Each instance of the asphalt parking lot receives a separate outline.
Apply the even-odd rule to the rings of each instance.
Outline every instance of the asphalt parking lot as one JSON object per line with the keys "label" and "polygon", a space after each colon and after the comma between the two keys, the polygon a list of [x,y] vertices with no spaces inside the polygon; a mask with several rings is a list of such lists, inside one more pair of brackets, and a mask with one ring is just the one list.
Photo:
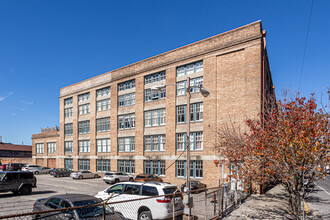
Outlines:
{"label": "asphalt parking lot", "polygon": [[33,188],[32,194],[24,196],[15,196],[12,192],[4,193],[0,193],[0,205],[1,209],[0,216],[11,214],[15,214],[22,213],[32,212],[34,202],[38,199],[48,197],[52,195],[70,193],[81,193],[90,195],[94,196],[97,192],[105,189],[110,186],[103,181],[102,178],[92,179],[75,180],[68,177],[56,178],[47,174],[41,175],[35,175],[37,179],[37,188]]}

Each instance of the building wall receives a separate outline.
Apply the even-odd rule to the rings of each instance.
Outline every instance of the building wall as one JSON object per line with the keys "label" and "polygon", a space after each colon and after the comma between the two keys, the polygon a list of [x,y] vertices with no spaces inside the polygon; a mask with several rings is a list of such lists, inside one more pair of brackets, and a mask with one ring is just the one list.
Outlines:
{"label": "building wall", "polygon": [[[59,131],[52,131],[54,132],[49,132],[37,134],[33,134],[32,137],[32,159],[31,163],[33,164],[37,164],[42,166],[54,168],[55,167],[60,167],[56,163],[61,161],[57,159],[59,154]],[[56,143],[56,149],[54,153],[48,151],[47,147],[47,143]],[[36,148],[36,144],[42,144],[44,145],[43,149],[43,153],[37,153]],[[56,159],[55,166],[53,166],[53,160]]]}
{"label": "building wall", "polygon": [[[261,79],[262,73],[261,69],[262,31],[261,22],[256,22],[237,29],[158,55],[147,59],[63,88],[60,92],[60,121],[59,144],[55,155],[35,155],[39,158],[57,157],[56,165],[64,168],[64,159],[73,159],[73,169],[78,170],[78,159],[90,159],[90,171],[96,171],[96,159],[111,159],[111,170],[117,170],[117,160],[135,160],[135,174],[143,173],[143,160],[165,160],[167,169],[164,181],[180,184],[186,179],[177,177],[175,161],[180,155],[180,160],[186,160],[186,154],[176,150],[176,133],[186,132],[187,123],[176,124],[176,106],[187,104],[187,96],[176,96],[176,86],[166,86],[166,99],[149,102],[144,102],[144,89],[164,83],[171,84],[184,80],[188,77],[192,78],[203,76],[203,87],[210,91],[210,95],[206,98],[198,93],[191,94],[191,103],[203,102],[203,109],[204,118],[202,122],[191,122],[191,132],[198,131],[203,131],[203,151],[191,151],[191,160],[203,160],[203,176],[201,180],[211,186],[217,185],[218,179],[222,177],[222,169],[215,166],[214,161],[222,159],[215,149],[217,130],[229,123],[233,123],[238,127],[244,128],[244,122],[247,118],[256,117],[261,108]],[[144,152],[144,135],[166,134],[165,152]],[[144,127],[144,112],[149,110],[166,108],[166,122],[165,126],[149,127]],[[111,110],[96,112],[96,91],[107,86],[111,86]],[[198,72],[183,76],[176,77],[177,67],[199,61],[203,61],[203,72]],[[118,130],[118,116],[135,112],[135,129]],[[118,152],[118,137],[128,137],[135,136],[135,152]],[[105,153],[98,153],[96,149],[96,138],[111,137],[111,152]],[[144,85],[144,76],[162,71],[166,71],[166,82],[156,82],[152,84]],[[124,107],[118,107],[118,95],[127,94],[135,91],[135,105]],[[109,132],[96,133],[96,119],[110,116],[111,128]],[[78,135],[78,121],[90,120],[90,134]],[[118,92],[118,84],[135,78],[136,88]],[[90,153],[80,153],[78,147],[78,140],[90,140]],[[78,105],[90,102],[90,114],[78,116]],[[64,127],[66,123],[73,123],[73,136],[64,136]],[[73,140],[73,153],[64,153],[64,142]],[[90,100],[78,104],[78,95],[90,92]],[[73,107],[73,116],[68,118],[63,117],[65,107]],[[64,106],[64,100],[71,97],[73,101],[72,105]],[[45,144],[49,138],[43,138]]]}

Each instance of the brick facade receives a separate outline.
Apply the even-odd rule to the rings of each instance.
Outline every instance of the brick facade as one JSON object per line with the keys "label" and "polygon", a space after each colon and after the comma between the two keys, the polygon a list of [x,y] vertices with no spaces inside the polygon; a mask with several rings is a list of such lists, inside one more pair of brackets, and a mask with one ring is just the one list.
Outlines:
{"label": "brick facade", "polygon": [[[185,178],[177,177],[175,160],[181,155],[180,160],[186,160],[186,153],[176,149],[176,134],[186,132],[187,123],[176,123],[176,106],[187,105],[187,95],[177,96],[176,91],[176,86],[166,86],[166,98],[148,102],[145,101],[145,89],[164,84],[175,84],[189,78],[203,77],[203,87],[210,91],[209,97],[204,97],[199,93],[192,93],[190,103],[203,103],[203,121],[189,123],[191,132],[203,132],[203,149],[199,151],[191,151],[191,161],[203,161],[203,177],[199,178],[210,186],[217,185],[218,181],[222,174],[222,167],[215,167],[214,160],[220,160],[221,156],[217,154],[214,147],[216,143],[216,133],[222,125],[229,122],[234,123],[238,126],[243,126],[244,119],[256,117],[262,106],[262,98],[265,88],[272,88],[272,83],[267,56],[265,56],[267,66],[263,72],[262,60],[264,45],[261,22],[258,21],[247,25],[177,49],[155,56],[60,89],[60,131],[57,137],[57,147],[55,155],[43,155],[33,154],[34,161],[41,158],[56,158],[56,167],[65,167],[64,159],[73,158],[73,170],[78,170],[78,159],[90,159],[90,171],[96,171],[97,159],[110,159],[111,165],[111,170],[118,170],[118,160],[135,160],[135,174],[144,173],[144,160],[165,160],[166,173],[163,179],[173,183],[180,184],[184,182]],[[166,124],[154,127],[145,127],[144,112],[156,109],[166,109]],[[144,151],[144,137],[150,135],[162,135],[166,135],[165,151]],[[101,99],[96,94],[97,90],[110,86],[110,110],[97,111],[97,101]],[[118,139],[122,137],[135,137],[135,152],[118,152]],[[203,70],[182,76],[177,76],[177,67],[203,61]],[[135,113],[135,128],[120,130],[118,126],[118,116]],[[135,92],[135,104],[123,107],[118,107],[118,96]],[[110,131],[104,132],[96,132],[96,119],[110,116]],[[166,71],[166,80],[145,85],[145,76],[156,73]],[[111,152],[97,152],[97,139],[110,138],[111,146]],[[78,135],[78,122],[90,120],[90,133]],[[90,140],[90,152],[86,153],[79,152],[78,143],[82,140]],[[135,79],[135,88],[118,91],[118,84]],[[78,115],[78,105],[90,103],[90,114]],[[63,127],[69,123],[73,123],[73,135],[65,136]],[[65,141],[73,141],[73,153],[65,153],[64,147]],[[78,95],[90,92],[89,100],[78,103]],[[64,112],[67,107],[72,107],[72,117],[65,117]],[[64,101],[68,98],[72,98],[72,104],[65,106]],[[45,143],[53,137],[45,137],[41,140]],[[264,85],[262,74],[265,74],[267,85]],[[35,144],[38,139],[33,138],[33,149]]]}

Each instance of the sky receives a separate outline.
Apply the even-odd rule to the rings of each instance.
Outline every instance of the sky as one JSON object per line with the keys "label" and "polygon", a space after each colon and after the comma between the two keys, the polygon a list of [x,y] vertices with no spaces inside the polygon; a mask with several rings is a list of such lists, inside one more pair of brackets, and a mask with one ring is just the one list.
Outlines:
{"label": "sky", "polygon": [[[39,133],[41,128],[59,126],[59,98],[60,88],[153,56],[227,31],[260,20],[267,33],[267,48],[273,80],[278,98],[284,88],[294,93],[298,91],[305,97],[314,92],[318,101],[326,105],[328,101],[327,90],[330,85],[330,45],[328,41],[330,37],[330,0],[314,0],[304,65],[302,73],[302,64],[312,0],[243,0],[237,1],[213,0],[188,1],[180,0],[121,1],[107,0],[64,0],[0,0],[0,134],[3,142],[31,144],[31,134]],[[299,80],[301,75],[301,82],[299,91]]]}

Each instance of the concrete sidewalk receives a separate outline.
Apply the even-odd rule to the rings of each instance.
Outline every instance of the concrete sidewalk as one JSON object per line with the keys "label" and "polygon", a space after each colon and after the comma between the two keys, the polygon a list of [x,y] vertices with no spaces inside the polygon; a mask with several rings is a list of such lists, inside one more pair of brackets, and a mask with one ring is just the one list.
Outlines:
{"label": "concrete sidewalk", "polygon": [[[257,195],[253,194],[243,202],[240,206],[225,217],[223,219],[230,220],[234,220],[260,219],[294,219],[292,215],[288,211],[289,206],[287,194],[285,190],[282,186],[278,185],[271,189],[264,195]],[[321,215],[315,210],[310,209],[310,214],[304,218],[307,219],[326,219]]]}

